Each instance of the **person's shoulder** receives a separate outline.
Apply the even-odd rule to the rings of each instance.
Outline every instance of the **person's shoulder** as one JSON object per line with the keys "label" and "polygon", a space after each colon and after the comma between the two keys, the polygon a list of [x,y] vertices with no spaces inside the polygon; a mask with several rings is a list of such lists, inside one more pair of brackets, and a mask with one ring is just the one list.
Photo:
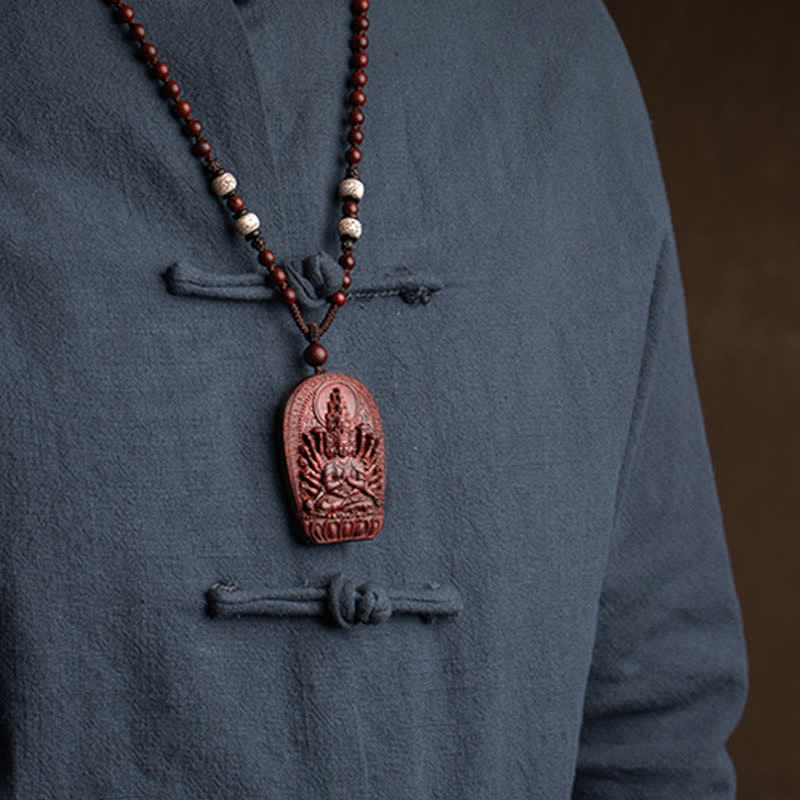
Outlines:
{"label": "person's shoulder", "polygon": [[[490,0],[478,0],[452,24],[462,27],[470,43],[471,58],[478,61],[481,69],[492,77],[489,101],[497,110],[498,123],[529,137],[538,157],[552,141],[554,157],[566,154],[574,172],[603,184],[607,190],[635,194],[640,213],[647,214],[663,236],[670,219],[651,123],[635,71],[618,30],[603,2],[595,0],[512,0],[499,4]],[[479,80],[475,85],[479,91],[483,85]]]}

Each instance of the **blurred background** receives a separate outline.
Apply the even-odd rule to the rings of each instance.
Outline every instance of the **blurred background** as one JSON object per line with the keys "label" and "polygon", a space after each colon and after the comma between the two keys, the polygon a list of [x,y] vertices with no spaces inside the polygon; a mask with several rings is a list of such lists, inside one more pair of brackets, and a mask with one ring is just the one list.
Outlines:
{"label": "blurred background", "polygon": [[800,492],[800,84],[800,0],[606,0],[628,49],[649,109],[672,209],[685,287],[695,365],[749,648],[751,691],[744,717],[730,744],[743,800],[799,800],[800,771],[795,763],[800,716],[800,640],[798,624],[800,553],[798,496]]}

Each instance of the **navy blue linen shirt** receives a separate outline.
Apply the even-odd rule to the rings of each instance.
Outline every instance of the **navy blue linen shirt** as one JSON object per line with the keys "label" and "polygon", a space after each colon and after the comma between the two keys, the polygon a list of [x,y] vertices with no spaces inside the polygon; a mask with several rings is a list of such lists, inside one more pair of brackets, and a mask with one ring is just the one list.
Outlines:
{"label": "navy blue linen shirt", "polygon": [[[396,0],[372,4],[363,171],[366,187],[352,296],[325,339],[331,367],[367,384],[382,410],[387,450],[386,524],[375,541],[312,547],[300,541],[282,480],[276,419],[282,398],[305,374],[302,338],[206,181],[176,121],[104,3],[6,2],[0,34],[5,55],[0,96],[2,443],[0,558],[0,796],[7,798],[626,798],[730,798],[734,779],[724,743],[740,715],[746,683],[742,633],[692,369],[674,240],[650,126],[630,64],[606,11],[595,0]],[[228,169],[314,319],[339,278],[336,186],[343,175],[350,11],[346,2],[138,0],[134,8]]]}

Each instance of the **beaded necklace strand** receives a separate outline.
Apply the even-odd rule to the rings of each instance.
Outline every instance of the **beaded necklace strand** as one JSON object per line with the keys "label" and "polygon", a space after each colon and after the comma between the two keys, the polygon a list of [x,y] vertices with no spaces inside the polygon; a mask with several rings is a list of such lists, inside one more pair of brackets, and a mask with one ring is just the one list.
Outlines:
{"label": "beaded necklace strand", "polygon": [[341,249],[338,261],[343,270],[341,288],[330,295],[328,309],[320,324],[306,321],[297,303],[298,296],[260,230],[260,219],[246,207],[243,197],[237,191],[238,181],[212,154],[212,146],[177,81],[172,78],[169,65],[158,57],[158,48],[148,40],[145,26],[135,20],[134,8],[119,0],[104,0],[112,8],[114,19],[137,47],[136,55],[145,65],[175,117],[182,123],[184,134],[192,140],[191,153],[202,161],[212,194],[223,200],[232,214],[235,228],[257,252],[258,261],[268,270],[267,278],[279,294],[308,343],[302,356],[316,373],[296,386],[284,405],[282,430],[286,467],[297,514],[307,542],[328,543],[374,538],[382,527],[385,490],[385,459],[382,421],[373,397],[362,383],[348,375],[323,371],[329,353],[319,340],[332,325],[339,309],[348,301],[346,290],[351,286],[355,244],[363,232],[358,209],[365,190],[358,171],[362,153],[365,94],[369,19],[369,0],[352,0],[352,30],[348,106],[348,146],[345,153],[346,173],[339,186],[343,215],[337,226]]}
{"label": "beaded necklace strand", "polygon": [[258,261],[269,270],[269,279],[289,309],[295,322],[310,344],[303,353],[306,362],[319,370],[327,360],[327,349],[318,341],[332,324],[338,310],[347,300],[346,291],[352,283],[351,272],[355,266],[354,247],[362,232],[358,204],[364,193],[358,166],[362,158],[360,147],[365,139],[361,126],[365,119],[363,107],[367,99],[364,90],[368,80],[365,69],[369,62],[366,50],[369,44],[367,36],[369,0],[355,0],[352,4],[351,72],[348,80],[352,88],[347,101],[352,108],[347,116],[349,123],[346,178],[339,185],[343,216],[338,223],[341,251],[339,263],[344,269],[341,287],[329,297],[329,307],[321,324],[307,323],[297,303],[297,291],[289,284],[286,272],[276,264],[276,259],[260,230],[260,221],[257,215],[246,208],[243,197],[236,192],[238,181],[232,174],[224,170],[219,160],[212,157],[212,144],[203,134],[203,123],[191,115],[192,106],[182,95],[180,84],[171,78],[169,65],[158,58],[158,51],[155,45],[147,40],[145,26],[134,21],[134,9],[120,0],[110,0],[116,22],[127,27],[128,38],[138,45],[136,56],[148,66],[150,76],[160,84],[160,94],[171,106],[172,113],[183,123],[183,133],[194,141],[190,151],[202,161],[213,193],[226,201],[227,207],[233,214],[235,228],[258,252]]}

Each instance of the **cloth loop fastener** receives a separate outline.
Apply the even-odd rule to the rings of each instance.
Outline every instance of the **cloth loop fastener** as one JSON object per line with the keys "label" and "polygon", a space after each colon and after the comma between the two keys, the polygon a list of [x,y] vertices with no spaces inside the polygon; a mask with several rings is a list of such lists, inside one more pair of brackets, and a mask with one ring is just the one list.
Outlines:
{"label": "cloth loop fastener", "polygon": [[[163,275],[168,291],[174,295],[246,301],[270,301],[280,299],[280,294],[269,282],[266,267],[255,271],[236,273],[219,273],[202,270],[181,261],[168,266]],[[327,305],[330,295],[341,286],[341,267],[328,253],[318,253],[303,259],[290,261],[281,264],[298,295],[298,304],[306,310]],[[424,280],[409,273],[391,279],[391,285],[352,290],[348,294],[353,298],[366,300],[397,296],[410,305],[427,304],[442,287],[436,281]]]}
{"label": "cloth loop fastener", "polygon": [[328,598],[328,603],[331,614],[336,623],[342,627],[350,627],[357,622],[369,624],[376,624],[386,621],[391,617],[393,610],[391,599],[386,591],[381,587],[372,583],[367,583],[357,587],[353,581],[346,579],[341,575],[336,575],[329,585]]}
{"label": "cloth loop fastener", "polygon": [[233,583],[221,581],[214,584],[206,594],[207,612],[213,618],[234,619],[246,616],[295,616],[326,617],[340,628],[349,628],[358,623],[375,624],[386,622],[394,615],[418,615],[428,622],[438,616],[451,616],[459,613],[463,607],[461,596],[453,586],[432,583],[411,589],[388,589],[374,582],[357,583],[338,574],[324,584],[315,586],[267,587],[257,590],[246,590]]}

